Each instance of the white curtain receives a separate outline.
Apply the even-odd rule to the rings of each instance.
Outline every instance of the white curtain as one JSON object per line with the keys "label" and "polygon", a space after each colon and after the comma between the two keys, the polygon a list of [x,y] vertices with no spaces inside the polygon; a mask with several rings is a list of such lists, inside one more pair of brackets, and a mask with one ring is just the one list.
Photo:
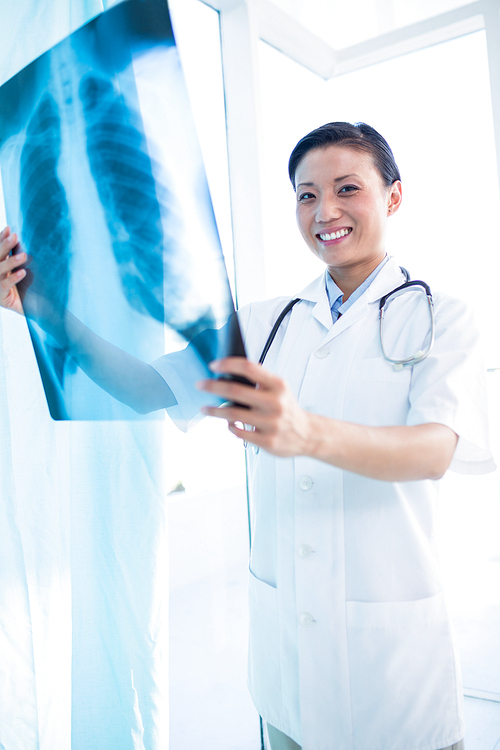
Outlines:
{"label": "white curtain", "polygon": [[[166,508],[163,486],[162,422],[53,422],[50,417],[24,318],[3,310],[0,314],[0,748],[7,750],[158,750],[168,748],[167,668],[166,659],[167,585]],[[88,0],[18,0],[0,5],[0,26],[4,38],[0,60],[0,84],[77,28],[114,3]]]}

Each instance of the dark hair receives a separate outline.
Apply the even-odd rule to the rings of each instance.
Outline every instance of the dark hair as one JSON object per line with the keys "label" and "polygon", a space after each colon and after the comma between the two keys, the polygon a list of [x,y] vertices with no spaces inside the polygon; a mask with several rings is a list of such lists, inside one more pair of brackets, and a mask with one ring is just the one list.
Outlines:
{"label": "dark hair", "polygon": [[289,159],[288,169],[291,182],[295,190],[295,173],[299,163],[306,153],[314,149],[327,147],[331,145],[341,144],[346,147],[365,152],[371,154],[375,166],[379,172],[384,183],[388,187],[401,178],[391,149],[386,141],[375,129],[364,123],[360,122],[353,124],[345,122],[333,122],[324,125],[312,131],[301,139],[294,148]]}

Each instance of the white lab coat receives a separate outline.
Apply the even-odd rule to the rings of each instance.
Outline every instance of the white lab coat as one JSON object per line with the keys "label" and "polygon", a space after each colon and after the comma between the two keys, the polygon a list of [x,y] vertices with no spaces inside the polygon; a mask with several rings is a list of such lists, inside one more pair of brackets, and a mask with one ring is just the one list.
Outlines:
{"label": "white lab coat", "polygon": [[[251,520],[249,689],[260,716],[308,750],[438,750],[459,741],[464,735],[461,680],[439,574],[434,536],[434,518],[437,481],[390,482],[366,478],[306,457],[278,458],[249,446]],[[266,358],[265,367],[287,380],[302,407],[323,416],[369,425],[412,425],[435,422],[449,426],[460,436],[451,469],[466,473],[484,473],[495,468],[488,446],[484,370],[476,349],[477,336],[465,304],[435,295],[436,342],[428,358],[413,367],[396,371],[381,355],[378,328],[378,299],[404,281],[397,263],[391,258],[365,292],[333,326],[323,275],[298,295],[301,299],[283,323]],[[392,350],[415,354],[429,328],[427,309],[408,296],[399,300],[399,313],[387,316],[387,340]],[[281,298],[245,306],[239,315],[249,359],[257,360],[276,318],[290,298]]]}

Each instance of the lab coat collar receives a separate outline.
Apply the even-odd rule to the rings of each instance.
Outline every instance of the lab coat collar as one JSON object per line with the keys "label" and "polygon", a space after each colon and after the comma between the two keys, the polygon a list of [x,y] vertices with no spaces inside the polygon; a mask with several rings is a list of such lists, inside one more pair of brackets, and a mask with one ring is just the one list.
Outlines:
{"label": "lab coat collar", "polygon": [[[399,266],[394,258],[390,257],[366,291],[361,296],[346,312],[337,322],[334,327],[335,335],[351,325],[362,315],[367,311],[367,305],[378,301],[386,294],[402,284],[405,279]],[[323,273],[319,278],[316,279],[295,296],[303,300],[315,303],[312,314],[325,328],[330,329],[332,325],[331,311],[325,285],[325,277]]]}
{"label": "lab coat collar", "polygon": [[315,304],[312,313],[315,318],[327,328],[331,328],[332,320],[331,311],[325,284],[325,276],[324,273],[312,282],[303,290],[296,297]]}
{"label": "lab coat collar", "polygon": [[362,296],[361,299],[366,295],[366,300],[368,303],[377,302],[385,295],[405,282],[405,277],[399,265],[394,257],[389,257],[388,261]]}

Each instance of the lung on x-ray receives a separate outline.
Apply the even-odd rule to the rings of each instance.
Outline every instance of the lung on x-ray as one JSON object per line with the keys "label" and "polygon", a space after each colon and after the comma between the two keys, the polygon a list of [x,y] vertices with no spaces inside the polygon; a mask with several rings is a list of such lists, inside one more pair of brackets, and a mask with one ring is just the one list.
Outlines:
{"label": "lung on x-ray", "polygon": [[142,417],[126,403],[110,395],[103,386],[123,352],[145,363],[192,348],[197,365],[183,373],[183,357],[172,357],[179,367],[178,378],[197,379],[208,375],[207,361],[230,354],[245,355],[228,283],[199,146],[165,0],[126,0],[103,13],[22,70],[0,88],[0,161],[8,221],[30,257],[23,301],[51,416],[56,419],[129,419]]}

